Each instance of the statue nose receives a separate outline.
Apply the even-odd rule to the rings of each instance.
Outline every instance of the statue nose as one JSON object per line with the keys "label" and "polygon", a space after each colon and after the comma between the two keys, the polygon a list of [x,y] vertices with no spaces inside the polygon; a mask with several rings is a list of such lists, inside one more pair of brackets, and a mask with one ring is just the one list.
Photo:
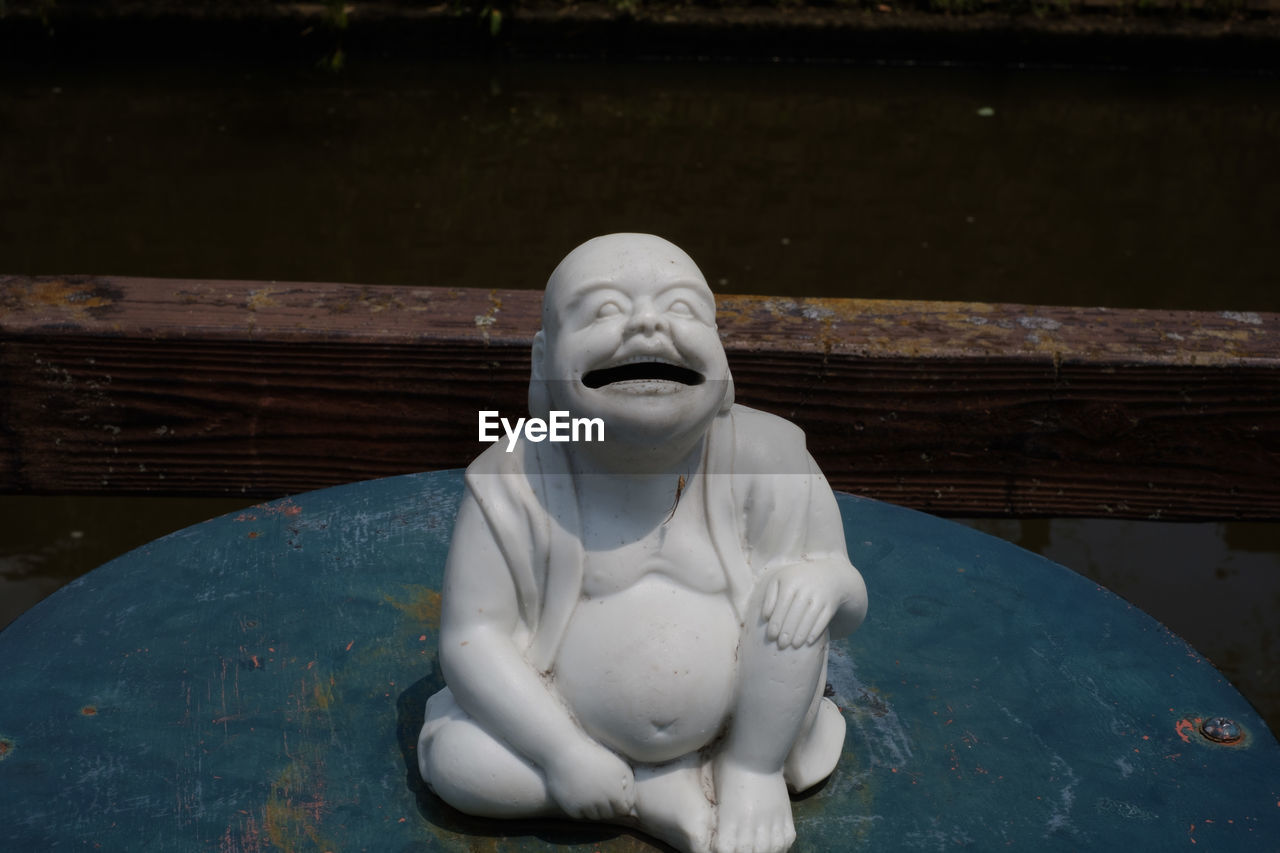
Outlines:
{"label": "statue nose", "polygon": [[632,315],[628,324],[628,332],[632,334],[638,333],[648,336],[660,332],[664,334],[669,331],[668,324],[664,317],[659,313],[651,310],[640,310]]}

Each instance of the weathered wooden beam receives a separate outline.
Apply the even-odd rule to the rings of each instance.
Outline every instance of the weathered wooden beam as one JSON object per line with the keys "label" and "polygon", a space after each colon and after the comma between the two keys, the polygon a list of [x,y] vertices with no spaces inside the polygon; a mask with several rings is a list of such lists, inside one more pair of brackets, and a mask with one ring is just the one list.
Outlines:
{"label": "weathered wooden beam", "polygon": [[[944,514],[1074,515],[1183,519],[1280,519],[1280,315],[1112,310],[977,304],[723,296],[719,321],[741,402],[780,413],[804,427],[813,453],[837,488]],[[0,280],[0,492],[277,495],[358,479],[465,464],[477,454],[476,411],[524,412],[530,342],[539,325],[540,293],[325,284],[12,276]]]}

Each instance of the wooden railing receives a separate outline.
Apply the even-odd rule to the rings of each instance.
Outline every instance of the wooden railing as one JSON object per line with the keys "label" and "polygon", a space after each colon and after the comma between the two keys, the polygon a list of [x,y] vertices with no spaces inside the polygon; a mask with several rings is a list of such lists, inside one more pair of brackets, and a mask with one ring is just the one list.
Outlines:
{"label": "wooden railing", "polygon": [[[741,402],[781,414],[805,428],[812,452],[836,488],[942,514],[1187,519],[1280,519],[1280,315],[1060,308],[981,304],[723,296],[718,320]],[[0,492],[36,494],[75,493],[274,496],[375,476],[464,465],[479,452],[477,411],[524,414],[531,338],[539,326],[539,292],[223,281],[0,276]]]}

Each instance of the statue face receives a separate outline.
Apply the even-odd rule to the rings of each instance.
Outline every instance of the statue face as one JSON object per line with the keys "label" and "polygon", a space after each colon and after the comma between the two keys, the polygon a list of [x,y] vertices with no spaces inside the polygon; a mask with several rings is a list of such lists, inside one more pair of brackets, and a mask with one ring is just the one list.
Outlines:
{"label": "statue face", "polygon": [[699,269],[685,253],[665,240],[647,235],[621,234],[594,239],[573,251],[553,273],[545,296],[543,370],[553,407],[570,411],[573,415],[604,418],[606,441],[614,438],[651,444],[705,430],[725,401],[729,388],[729,369],[716,329],[714,299]]}

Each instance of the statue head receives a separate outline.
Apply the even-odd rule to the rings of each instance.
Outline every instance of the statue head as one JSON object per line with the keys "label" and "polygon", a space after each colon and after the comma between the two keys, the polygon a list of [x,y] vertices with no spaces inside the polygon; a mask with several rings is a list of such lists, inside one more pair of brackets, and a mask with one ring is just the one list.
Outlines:
{"label": "statue head", "polygon": [[529,399],[531,415],[544,418],[551,409],[568,411],[575,417],[599,417],[604,419],[606,442],[619,441],[638,447],[655,447],[701,437],[716,415],[733,404],[733,387],[725,353],[716,330],[714,297],[698,267],[686,253],[666,240],[651,235],[623,233],[594,238],[571,251],[552,273],[543,296],[542,329],[535,338]]}

